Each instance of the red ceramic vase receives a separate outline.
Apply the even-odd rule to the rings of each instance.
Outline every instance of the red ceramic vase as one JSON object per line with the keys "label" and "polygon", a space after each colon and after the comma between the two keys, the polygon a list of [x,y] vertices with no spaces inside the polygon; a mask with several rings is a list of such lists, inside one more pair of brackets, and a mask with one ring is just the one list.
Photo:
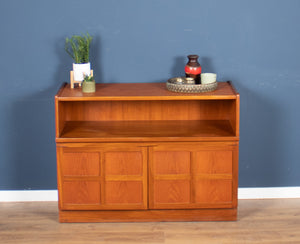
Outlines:
{"label": "red ceramic vase", "polygon": [[185,67],[185,71],[186,77],[190,77],[194,78],[196,84],[201,84],[201,66],[199,62],[198,61],[198,55],[188,55],[188,58],[189,60]]}

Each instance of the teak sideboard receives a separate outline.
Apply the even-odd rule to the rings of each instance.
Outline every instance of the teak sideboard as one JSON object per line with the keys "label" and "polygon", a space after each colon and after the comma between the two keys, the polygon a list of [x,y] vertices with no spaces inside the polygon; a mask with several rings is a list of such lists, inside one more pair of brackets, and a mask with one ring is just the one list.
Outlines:
{"label": "teak sideboard", "polygon": [[95,93],[85,94],[79,89],[71,89],[69,84],[64,84],[55,97],[58,190],[59,194],[59,222],[117,222],[140,221],[164,221],[237,220],[238,161],[239,139],[239,95],[230,82],[219,82],[216,90],[212,92],[192,94],[171,92],[166,89],[165,83],[97,84]]}

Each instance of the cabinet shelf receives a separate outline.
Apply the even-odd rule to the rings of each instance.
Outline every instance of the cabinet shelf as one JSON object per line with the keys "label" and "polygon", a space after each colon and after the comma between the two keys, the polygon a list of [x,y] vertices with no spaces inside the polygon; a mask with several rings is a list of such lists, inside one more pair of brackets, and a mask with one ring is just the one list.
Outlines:
{"label": "cabinet shelf", "polygon": [[210,141],[215,140],[233,140],[236,138],[229,121],[223,120],[186,120],[178,121],[173,120],[169,121],[70,121],[65,123],[65,126],[59,138],[57,138],[57,142],[101,142],[130,141],[134,142],[143,141],[173,141],[174,139],[182,141],[191,141],[206,140]]}
{"label": "cabinet shelf", "polygon": [[235,140],[239,139],[235,135],[229,120],[186,120],[174,121],[176,120],[166,121],[160,120],[158,121],[70,121],[66,122],[61,134],[59,138],[57,138],[57,142],[105,142],[126,141],[130,141],[134,142],[139,141],[174,141],[174,139],[181,141],[198,141]]}

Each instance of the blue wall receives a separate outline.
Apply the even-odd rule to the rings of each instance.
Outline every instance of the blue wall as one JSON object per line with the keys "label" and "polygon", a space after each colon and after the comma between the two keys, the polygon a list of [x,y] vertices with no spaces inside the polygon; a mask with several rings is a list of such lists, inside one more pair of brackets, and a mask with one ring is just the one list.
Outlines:
{"label": "blue wall", "polygon": [[0,100],[0,156],[0,190],[29,189],[56,189],[55,127],[54,122],[54,96],[63,81],[68,81],[72,61],[63,50],[65,37],[81,33],[88,32],[95,37],[92,47],[92,65],[97,77],[97,82],[150,82],[165,81],[169,78],[183,74],[183,67],[187,61],[186,55],[194,53],[199,54],[199,60],[205,72],[216,72],[220,81],[232,80],[241,94],[241,128],[239,185],[243,187],[286,186],[300,186],[300,168],[299,159],[300,131],[299,127],[300,115],[299,109],[300,101],[300,34],[298,26],[300,22],[300,0],[253,0],[249,1],[231,0],[180,0],[112,0],[108,1],[90,0],[53,0],[49,1],[31,0],[12,0],[0,2],[0,73],[1,77]]}

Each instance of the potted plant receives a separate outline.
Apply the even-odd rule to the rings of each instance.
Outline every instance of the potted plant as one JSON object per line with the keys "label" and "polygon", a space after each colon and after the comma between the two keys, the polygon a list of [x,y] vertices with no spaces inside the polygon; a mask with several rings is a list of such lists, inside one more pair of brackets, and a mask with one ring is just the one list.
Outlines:
{"label": "potted plant", "polygon": [[82,83],[82,92],[87,93],[92,93],[96,91],[96,85],[95,81],[94,76],[89,75],[85,75],[84,78],[83,82]]}
{"label": "potted plant", "polygon": [[84,77],[84,75],[86,75],[90,76],[90,73],[91,67],[89,59],[90,53],[90,44],[93,38],[87,33],[86,35],[74,35],[70,38],[66,38],[65,41],[65,50],[70,56],[74,61],[73,65],[74,79],[76,81],[83,81]]}

